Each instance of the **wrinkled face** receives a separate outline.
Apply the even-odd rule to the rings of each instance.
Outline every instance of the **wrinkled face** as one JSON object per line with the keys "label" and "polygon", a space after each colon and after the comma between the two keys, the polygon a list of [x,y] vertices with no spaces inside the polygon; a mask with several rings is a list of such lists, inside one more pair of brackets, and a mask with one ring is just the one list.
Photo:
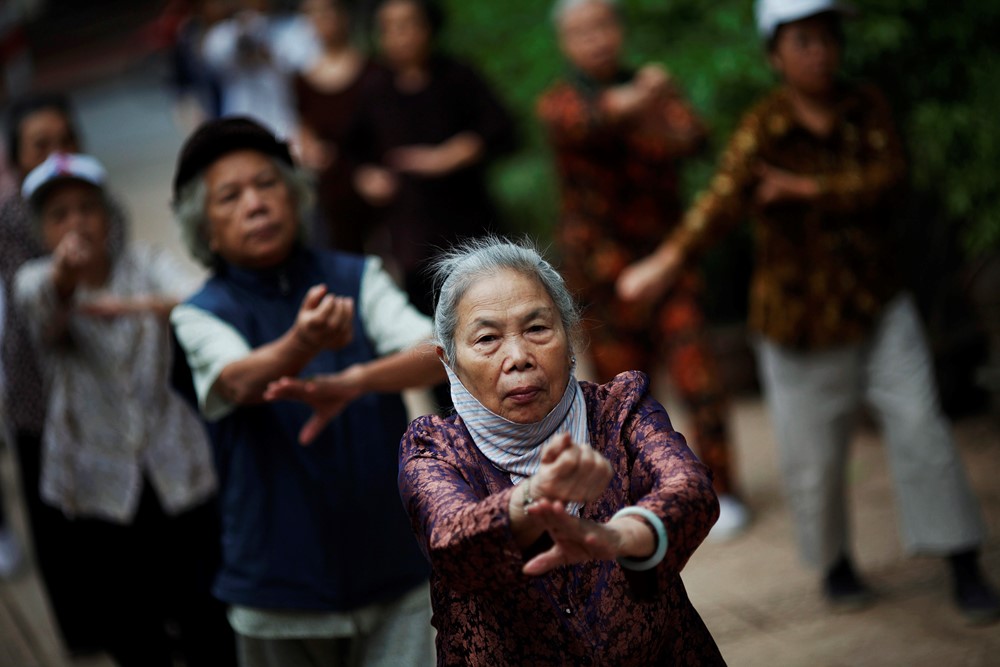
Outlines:
{"label": "wrinkled face", "polygon": [[310,21],[319,40],[325,44],[341,44],[347,41],[349,37],[349,22],[346,13],[339,7],[337,2],[330,0],[304,0],[301,6],[302,11]]}
{"label": "wrinkled face", "polygon": [[516,423],[538,422],[560,402],[568,383],[571,363],[568,339],[556,306],[544,287],[534,278],[512,270],[481,278],[472,284],[457,306],[458,319],[455,334],[455,358],[452,368],[472,395],[489,410]]}
{"label": "wrinkled face", "polygon": [[377,14],[377,23],[380,48],[383,56],[390,66],[398,68],[423,64],[429,56],[431,47],[431,28],[419,5],[408,0],[391,0],[380,7]]}
{"label": "wrinkled face", "polygon": [[841,62],[842,46],[835,31],[834,19],[828,14],[821,14],[780,26],[770,56],[772,66],[790,87],[810,95],[825,95],[833,90]]}
{"label": "wrinkled face", "polygon": [[618,68],[624,38],[622,26],[612,7],[606,3],[599,0],[593,0],[576,6],[566,11],[557,23],[561,50],[573,66],[594,79],[607,80],[614,76]]}
{"label": "wrinkled face", "polygon": [[68,180],[51,186],[49,192],[45,194],[40,210],[40,218],[43,242],[48,251],[53,251],[69,233],[75,233],[85,245],[89,246],[96,260],[107,259],[108,215],[103,197],[99,189],[89,184],[74,180]]}
{"label": "wrinkled face", "polygon": [[210,249],[229,263],[238,266],[257,269],[275,266],[288,257],[296,241],[299,224],[291,192],[278,169],[267,156],[252,150],[242,150],[227,154],[215,161],[205,172],[207,234]]}
{"label": "wrinkled face", "polygon": [[79,148],[75,134],[67,117],[58,109],[41,109],[24,117],[19,126],[18,167],[21,174],[26,175],[43,162],[54,152],[69,153],[79,153]]}

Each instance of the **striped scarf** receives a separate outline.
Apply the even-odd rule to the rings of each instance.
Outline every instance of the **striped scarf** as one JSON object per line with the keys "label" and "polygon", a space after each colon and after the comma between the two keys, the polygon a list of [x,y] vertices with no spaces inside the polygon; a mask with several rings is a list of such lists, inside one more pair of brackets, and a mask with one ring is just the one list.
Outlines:
{"label": "striped scarf", "polygon": [[[449,366],[445,365],[450,384],[451,395],[455,409],[465,424],[479,450],[500,470],[508,474],[513,484],[517,485],[539,470],[541,463],[541,446],[555,434],[568,432],[574,445],[588,447],[590,443],[585,401],[582,390],[571,369],[567,387],[559,403],[541,421],[525,424],[513,422],[492,412],[481,404],[465,387]],[[578,514],[582,503],[568,503],[567,510],[573,514]]]}

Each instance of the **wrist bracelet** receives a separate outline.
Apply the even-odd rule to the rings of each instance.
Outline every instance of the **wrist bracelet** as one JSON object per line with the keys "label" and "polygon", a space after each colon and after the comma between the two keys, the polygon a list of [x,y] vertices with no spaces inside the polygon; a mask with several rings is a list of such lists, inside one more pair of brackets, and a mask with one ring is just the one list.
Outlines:
{"label": "wrist bracelet", "polygon": [[621,509],[613,515],[612,520],[626,516],[638,516],[647,521],[654,532],[657,544],[655,551],[651,556],[643,560],[639,560],[628,557],[617,557],[617,561],[623,568],[638,571],[643,571],[651,569],[660,563],[665,556],[668,544],[667,534],[662,520],[654,513],[646,508],[635,506],[630,506]]}
{"label": "wrist bracelet", "polygon": [[533,504],[536,500],[532,495],[530,486],[532,477],[528,476],[525,481],[525,492],[523,500],[522,508],[525,509],[529,506]]}

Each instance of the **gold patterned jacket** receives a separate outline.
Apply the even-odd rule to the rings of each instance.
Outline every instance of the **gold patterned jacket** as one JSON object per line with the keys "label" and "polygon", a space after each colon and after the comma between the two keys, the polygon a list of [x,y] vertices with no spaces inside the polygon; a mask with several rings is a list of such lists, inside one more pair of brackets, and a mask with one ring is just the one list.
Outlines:
{"label": "gold patterned jacket", "polygon": [[[787,89],[779,88],[756,105],[743,118],[725,150],[718,169],[707,190],[700,193],[671,238],[689,251],[701,250],[744,219],[752,218],[755,241],[755,271],[751,282],[749,327],[778,344],[804,349],[818,349],[857,341],[868,334],[884,305],[900,289],[890,237],[892,208],[906,172],[904,153],[887,104],[880,92],[870,85],[844,86],[836,106],[836,123],[825,138],[812,133],[796,121]],[[821,195],[812,201],[784,201],[761,207],[753,202],[761,163],[798,174],[816,177],[820,185]]]}

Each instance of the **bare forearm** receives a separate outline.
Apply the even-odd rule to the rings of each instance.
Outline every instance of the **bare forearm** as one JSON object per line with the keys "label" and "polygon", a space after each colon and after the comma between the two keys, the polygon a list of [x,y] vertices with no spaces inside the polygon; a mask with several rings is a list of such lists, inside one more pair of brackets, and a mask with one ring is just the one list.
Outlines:
{"label": "bare forearm", "polygon": [[243,404],[261,402],[263,393],[269,383],[282,377],[298,375],[315,355],[317,351],[297,338],[293,331],[289,331],[279,339],[257,348],[245,357],[226,366],[221,373],[213,386],[213,390],[232,403]]}
{"label": "bare forearm", "polygon": [[482,138],[474,132],[461,132],[448,140],[441,146],[448,150],[453,165],[452,170],[459,169],[476,164],[483,155],[485,148]]}
{"label": "bare forearm", "polygon": [[412,388],[418,388],[430,386],[443,382],[446,378],[445,369],[436,355],[434,346],[427,341],[397,353],[389,355],[355,367],[352,372],[357,373],[356,382],[360,393],[374,392],[393,393]]}

